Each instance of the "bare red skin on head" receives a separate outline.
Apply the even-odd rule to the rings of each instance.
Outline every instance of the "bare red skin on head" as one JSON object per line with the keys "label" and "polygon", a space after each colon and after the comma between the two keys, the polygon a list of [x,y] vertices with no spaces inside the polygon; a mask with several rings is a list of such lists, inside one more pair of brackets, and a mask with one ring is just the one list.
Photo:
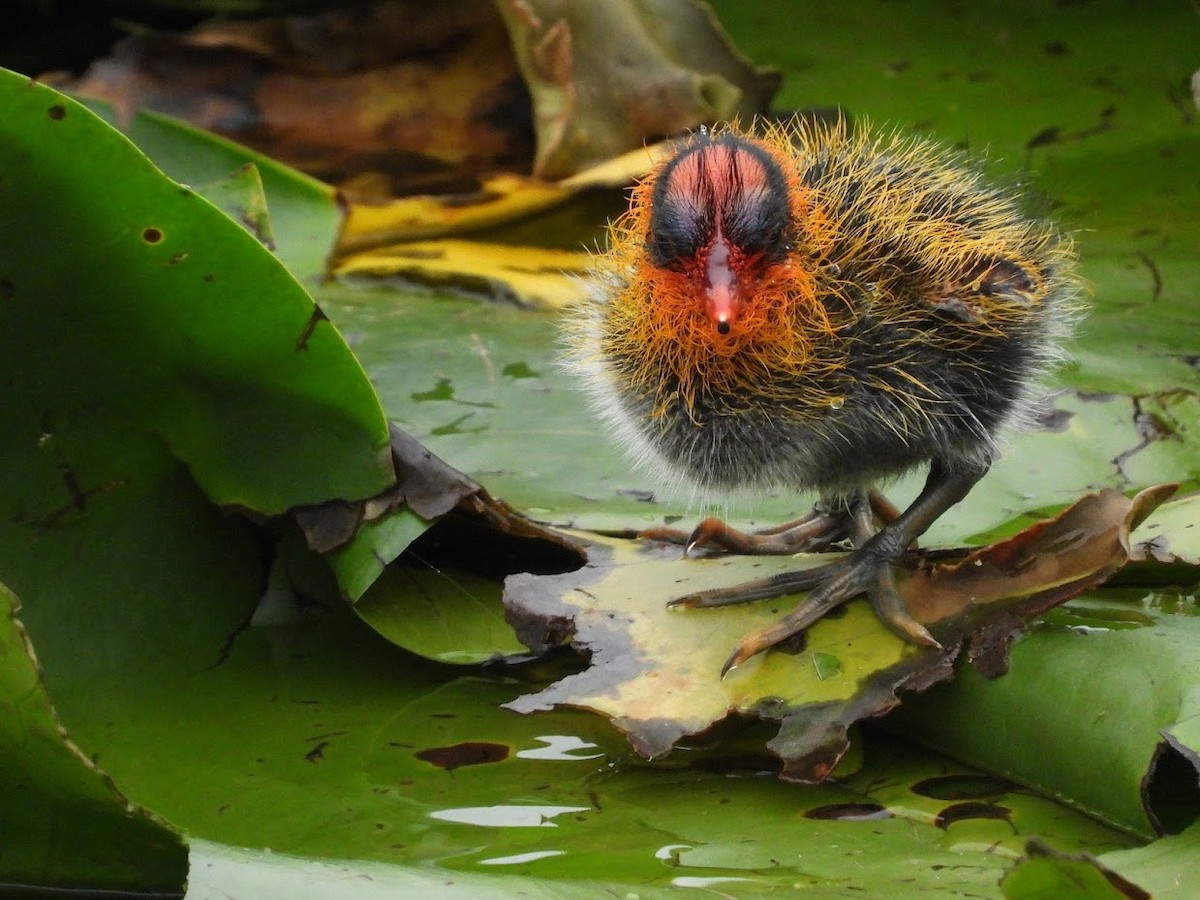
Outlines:
{"label": "bare red skin on head", "polygon": [[701,148],[682,158],[669,174],[665,190],[658,201],[675,206],[680,219],[711,223],[711,231],[695,258],[683,262],[692,279],[706,314],[721,334],[727,334],[745,309],[752,291],[760,254],[748,254],[728,237],[726,216],[744,204],[757,203],[770,188],[768,176],[760,159],[739,145],[715,143]]}

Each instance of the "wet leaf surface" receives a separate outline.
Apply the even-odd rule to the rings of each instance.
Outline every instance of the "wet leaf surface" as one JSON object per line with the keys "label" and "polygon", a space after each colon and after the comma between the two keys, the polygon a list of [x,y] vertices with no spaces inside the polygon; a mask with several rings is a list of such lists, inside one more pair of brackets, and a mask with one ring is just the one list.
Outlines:
{"label": "wet leaf surface", "polygon": [[525,714],[561,705],[589,708],[608,716],[644,757],[664,755],[684,737],[705,731],[733,711],[781,721],[780,733],[768,746],[784,760],[783,778],[812,783],[824,781],[849,747],[848,728],[855,722],[880,715],[898,704],[900,691],[920,691],[951,676],[951,665],[962,649],[980,670],[993,677],[1005,671],[1010,641],[1035,617],[1108,579],[1128,559],[1128,532],[1174,490],[1172,486],[1145,491],[1131,501],[1113,490],[1083,498],[1055,520],[1032,526],[1014,537],[973,552],[953,563],[922,563],[899,587],[911,614],[935,635],[944,651],[913,647],[890,633],[861,602],[849,604],[843,616],[818,623],[806,633],[802,649],[784,647],[748,661],[722,681],[720,668],[736,635],[768,630],[792,601],[786,599],[708,610],[669,610],[666,601],[695,589],[736,583],[821,562],[811,554],[783,560],[749,557],[679,558],[679,548],[655,548],[613,538],[588,543],[589,564],[577,572],[548,576],[517,575],[506,580],[504,600],[509,618],[521,639],[537,653],[566,642],[589,655],[590,668],[507,705]]}

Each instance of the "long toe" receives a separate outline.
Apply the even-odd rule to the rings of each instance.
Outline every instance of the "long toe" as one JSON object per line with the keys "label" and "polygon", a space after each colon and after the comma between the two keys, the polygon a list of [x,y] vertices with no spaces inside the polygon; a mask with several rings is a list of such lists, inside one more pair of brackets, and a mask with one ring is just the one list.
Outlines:
{"label": "long toe", "polygon": [[[941,645],[920,622],[913,617],[896,586],[896,566],[891,558],[857,550],[846,560],[798,573],[789,573],[730,589],[702,592],[673,602],[678,605],[697,606],[714,606],[778,596],[784,592],[768,589],[788,585],[789,591],[813,588],[808,596],[789,613],[772,625],[746,635],[739,641],[722,669],[722,675],[754,656],[799,634],[817,622],[835,608],[860,595],[867,594],[880,621],[909,643],[941,650]],[[738,591],[738,599],[728,599],[730,591]]]}
{"label": "long toe", "polygon": [[674,608],[706,608],[739,604],[778,597],[813,589],[831,580],[837,571],[845,567],[845,561],[837,561],[808,569],[780,574],[723,588],[709,589],[678,597],[668,602],[668,606]]}
{"label": "long toe", "polygon": [[803,632],[837,607],[863,592],[864,586],[859,583],[859,576],[842,562],[826,568],[837,570],[825,573],[822,584],[814,590],[790,612],[770,626],[750,633],[741,638],[721,670],[722,677],[730,671],[754,656]]}
{"label": "long toe", "polygon": [[847,538],[850,523],[845,513],[814,510],[803,517],[780,525],[751,532],[746,532],[732,527],[718,517],[706,517],[690,533],[667,527],[650,528],[639,533],[639,538],[683,545],[687,554],[697,548],[718,548],[729,552],[747,555],[785,555],[827,548]]}
{"label": "long toe", "polygon": [[910,643],[937,649],[943,649],[941,645],[920,622],[912,616],[902,596],[896,586],[894,565],[886,560],[878,563],[874,576],[875,583],[868,591],[869,599],[878,618],[896,634]]}

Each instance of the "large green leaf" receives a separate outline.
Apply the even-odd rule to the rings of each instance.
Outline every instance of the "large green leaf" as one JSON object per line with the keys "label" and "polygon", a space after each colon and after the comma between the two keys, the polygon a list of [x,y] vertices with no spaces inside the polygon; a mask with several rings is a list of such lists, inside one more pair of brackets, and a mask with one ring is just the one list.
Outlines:
{"label": "large green leaf", "polygon": [[935,689],[901,708],[888,722],[908,735],[1053,796],[1065,797],[1099,818],[1146,837],[1180,830],[1195,818],[1200,807],[1195,762],[1200,756],[1200,737],[1194,724],[1200,713],[1194,675],[1200,665],[1200,620],[1194,616],[1194,605],[1167,594],[1124,588],[1098,592],[1096,596],[1053,612],[1014,650],[1012,667],[1005,677],[989,682],[965,670],[950,689]]}
{"label": "large green leaf", "polygon": [[0,73],[0,95],[6,110],[0,147],[0,282],[4,287],[5,324],[0,353],[8,373],[5,416],[14,418],[7,432],[11,443],[34,451],[39,434],[58,435],[99,420],[115,429],[156,435],[179,457],[215,502],[273,513],[338,496],[361,497],[380,491],[391,479],[385,422],[362,370],[299,284],[253,237],[195,193],[166,179],[128,140],[68,98],[13,73]]}
{"label": "large green leaf", "polygon": [[187,873],[187,851],[180,837],[144,810],[133,805],[67,735],[49,700],[25,630],[16,617],[19,606],[15,597],[0,584],[0,757],[4,760],[0,773],[0,891],[11,893],[17,885],[68,888],[135,890],[182,896]]}
{"label": "large green leaf", "polygon": [[[376,493],[392,481],[385,421],[362,369],[301,287],[253,236],[195,193],[165,178],[130,142],[76,103],[23,77],[0,71],[0,97],[5,108],[0,145],[0,285],[5,323],[0,335],[0,379],[6,395],[0,409],[0,570],[25,601],[22,618],[37,648],[49,691],[68,722],[96,706],[113,674],[143,665],[182,692],[179,680],[218,662],[225,642],[245,623],[263,586],[264,540],[239,518],[220,513],[213,502],[271,514],[305,503]],[[47,795],[20,835],[4,845],[22,852],[0,870],[0,881],[14,879],[87,888],[163,887],[182,882],[182,848],[145,817],[112,813],[121,798],[92,771],[93,787],[83,810],[47,776],[5,794],[6,802]],[[58,750],[29,743],[7,761],[6,772],[46,772]],[[189,635],[188,648],[169,647],[161,638],[175,632]],[[92,763],[107,761],[94,740],[83,738]],[[154,746],[136,746],[132,758],[154,757]]]}

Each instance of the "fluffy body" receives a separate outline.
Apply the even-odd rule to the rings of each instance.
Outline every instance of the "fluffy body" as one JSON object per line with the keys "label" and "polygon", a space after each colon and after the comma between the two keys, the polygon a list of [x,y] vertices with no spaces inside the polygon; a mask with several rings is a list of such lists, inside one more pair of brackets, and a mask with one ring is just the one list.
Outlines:
{"label": "fluffy body", "polygon": [[[935,459],[947,471],[987,468],[1003,430],[1026,419],[1040,377],[1058,354],[1079,294],[1071,243],[1051,226],[1022,213],[1017,195],[993,187],[955,155],[926,142],[846,126],[791,123],[744,136],[732,128],[693,135],[634,190],[629,212],[611,226],[607,251],[593,274],[591,298],[567,324],[568,365],[585,383],[593,405],[634,459],[667,486],[715,490],[786,487],[842,496]],[[718,327],[694,288],[726,255],[755,272],[735,319]],[[732,237],[691,265],[688,226]]]}

